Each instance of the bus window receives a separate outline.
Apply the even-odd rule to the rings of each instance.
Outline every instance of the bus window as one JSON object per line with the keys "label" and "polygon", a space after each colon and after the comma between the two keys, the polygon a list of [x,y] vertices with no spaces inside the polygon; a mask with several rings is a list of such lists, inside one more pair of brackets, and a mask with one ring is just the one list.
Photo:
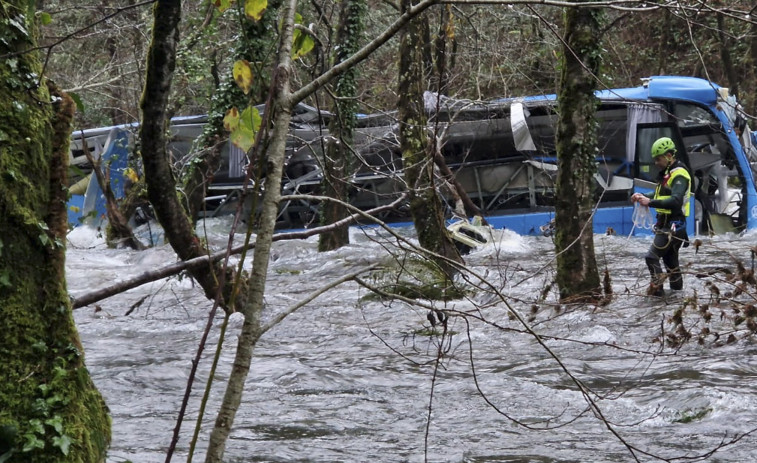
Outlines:
{"label": "bus window", "polygon": [[635,161],[636,177],[644,180],[653,182],[656,181],[659,171],[652,160],[651,151],[651,147],[656,140],[662,137],[668,137],[672,139],[676,145],[677,157],[688,167],[689,163],[687,154],[676,127],[669,123],[654,123],[652,124],[638,124],[637,131]]}
{"label": "bus window", "polygon": [[745,178],[737,161],[735,151],[731,146],[721,124],[708,109],[688,103],[678,103],[673,107],[690,162],[690,166],[694,181],[693,190],[697,203],[697,212],[702,215],[702,232],[722,233],[742,230],[746,225],[746,210],[743,199],[745,192]]}
{"label": "bus window", "polygon": [[709,125],[715,128],[719,128],[720,124],[716,117],[706,108],[692,104],[684,103],[677,103],[674,107],[674,117],[680,128],[695,126]]}

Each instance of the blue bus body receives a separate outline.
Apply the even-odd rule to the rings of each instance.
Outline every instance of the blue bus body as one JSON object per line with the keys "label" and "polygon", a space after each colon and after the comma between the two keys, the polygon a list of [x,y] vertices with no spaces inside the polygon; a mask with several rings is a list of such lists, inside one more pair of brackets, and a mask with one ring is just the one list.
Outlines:
{"label": "blue bus body", "polygon": [[[741,122],[739,105],[726,89],[703,79],[690,77],[656,76],[644,79],[639,87],[597,91],[598,151],[597,155],[596,202],[592,223],[594,233],[647,234],[652,232],[633,221],[635,211],[628,198],[636,191],[651,191],[657,173],[650,155],[651,142],[662,136],[672,137],[693,178],[688,234],[740,232],[757,228],[757,193],[754,186],[757,155],[749,127]],[[554,139],[559,103],[554,94],[480,102],[457,100],[427,93],[429,128],[439,129],[440,149],[456,180],[492,227],[509,229],[523,235],[549,233],[554,214],[554,179],[558,164]],[[355,135],[356,171],[349,179],[352,204],[364,210],[392,201],[405,190],[396,127],[396,113],[360,115]],[[282,194],[319,193],[323,176],[320,169],[331,114],[299,104],[292,122]],[[86,170],[82,155],[85,146],[111,164],[110,178],[117,181],[125,168],[125,146],[133,145],[133,125],[77,132],[72,139],[72,163]],[[235,212],[247,160],[245,154],[233,146],[226,146],[221,169],[215,176],[206,200],[209,216]],[[177,159],[192,159],[194,142],[207,119],[201,116],[173,119],[171,148]],[[74,225],[82,221],[96,221],[105,214],[100,189],[91,187],[71,196],[69,221]],[[299,200],[282,202],[278,227],[287,229],[307,227],[317,222],[318,203]],[[463,216],[448,185],[440,181],[439,192],[449,206],[450,216]],[[405,207],[381,216],[384,221],[401,225],[412,223]],[[115,144],[120,147],[114,164],[112,158]]]}

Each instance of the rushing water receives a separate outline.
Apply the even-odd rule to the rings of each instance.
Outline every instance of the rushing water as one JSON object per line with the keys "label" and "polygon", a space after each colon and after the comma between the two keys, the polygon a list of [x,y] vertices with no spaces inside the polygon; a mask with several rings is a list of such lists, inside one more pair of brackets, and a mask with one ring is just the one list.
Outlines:
{"label": "rushing water", "polygon": [[[597,235],[595,243],[600,270],[608,269],[615,298],[606,306],[556,306],[553,288],[539,304],[544,288],[554,277],[552,240],[497,232],[495,243],[465,257],[469,267],[490,284],[471,291],[469,298],[438,305],[451,313],[448,337],[430,336],[415,333],[428,324],[425,308],[370,299],[354,282],[343,284],[297,311],[267,333],[257,346],[244,397],[226,452],[227,462],[621,462],[639,460],[701,456],[757,427],[757,347],[744,328],[735,332],[735,342],[722,342],[733,329],[731,304],[716,301],[708,285],[714,281],[727,293],[725,282],[694,275],[721,267],[734,268],[734,257],[750,268],[754,234],[707,239],[695,254],[693,246],[681,251],[687,270],[684,293],[662,301],[643,296],[648,279],[643,257],[650,239]],[[190,369],[211,305],[189,278],[174,277],[144,286],[76,311],[89,369],[113,416],[113,441],[108,462],[164,462]],[[315,239],[274,243],[266,301],[267,320],[322,286],[387,256],[397,246],[374,231],[352,233],[352,245],[334,252],[317,253]],[[168,245],[141,252],[106,249],[91,230],[74,230],[67,257],[68,285],[73,297],[176,260]],[[701,346],[693,339],[677,348],[659,344],[661,329],[673,329],[667,320],[688,298],[709,306],[714,318],[708,324],[691,309],[683,321],[693,334],[708,326],[722,335],[717,342],[711,334]],[[202,461],[207,439],[229,372],[241,319],[235,314],[231,320],[194,461]],[[222,320],[220,313],[215,319],[173,461],[185,461]],[[702,460],[716,462],[749,462],[757,455],[757,436],[747,435]],[[209,241],[221,247],[228,221],[209,222]],[[599,408],[595,411],[547,349],[557,356]],[[542,338],[543,347],[508,312],[519,312]],[[440,341],[445,355],[435,363]],[[495,296],[493,288],[506,295],[506,303]]]}

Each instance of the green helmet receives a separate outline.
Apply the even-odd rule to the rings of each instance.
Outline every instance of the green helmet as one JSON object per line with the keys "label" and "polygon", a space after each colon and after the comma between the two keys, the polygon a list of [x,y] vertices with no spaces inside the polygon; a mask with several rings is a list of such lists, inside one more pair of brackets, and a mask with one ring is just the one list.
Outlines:
{"label": "green helmet", "polygon": [[662,137],[655,141],[651,149],[651,154],[653,158],[663,155],[670,151],[672,151],[675,155],[676,151],[675,145],[671,138],[667,137]]}

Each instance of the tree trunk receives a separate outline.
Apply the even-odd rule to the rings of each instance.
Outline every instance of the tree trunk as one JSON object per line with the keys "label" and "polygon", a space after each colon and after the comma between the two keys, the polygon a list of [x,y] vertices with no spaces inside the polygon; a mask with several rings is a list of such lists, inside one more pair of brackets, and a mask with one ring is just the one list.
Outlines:
{"label": "tree trunk", "polygon": [[[84,151],[86,157],[93,167],[93,172],[105,198],[106,204],[106,212],[108,219],[106,237],[109,247],[114,247],[119,244],[123,244],[135,250],[143,250],[147,248],[137,239],[128,223],[127,216],[122,213],[116,197],[111,187],[110,179],[103,173],[102,166],[102,158],[96,160],[87,148]],[[109,166],[106,166],[106,171],[110,171]]]}
{"label": "tree trunk", "polygon": [[[169,122],[166,109],[176,60],[176,49],[178,42],[178,28],[181,10],[181,0],[158,0],[154,7],[154,18],[153,35],[150,46],[144,92],[141,103],[143,114],[139,134],[149,200],[171,246],[182,261],[206,255],[207,251],[195,233],[194,227],[176,192],[176,183],[167,152],[166,127]],[[215,299],[218,294],[219,282],[223,281],[210,264],[208,267],[195,269],[190,272],[203,288],[208,298]],[[227,305],[230,299],[228,292],[222,295],[222,305]]]}
{"label": "tree trunk", "polygon": [[[352,154],[350,150],[352,144],[357,112],[356,89],[357,67],[352,67],[337,79],[334,93],[336,97],[335,106],[335,116],[330,122],[329,127],[330,141],[327,146],[327,152],[323,162],[324,188],[324,195],[348,202],[349,186],[347,179],[351,173],[351,164]],[[342,4],[339,28],[337,34],[335,64],[339,63],[359,50],[363,27],[363,17],[366,11],[365,0],[345,0]],[[322,234],[319,238],[319,251],[330,251],[349,244],[349,228],[344,226]],[[321,224],[326,225],[334,223],[348,216],[349,212],[340,202],[328,201],[321,205]]]}
{"label": "tree trunk", "polygon": [[36,30],[33,11],[28,15],[28,1],[0,1],[5,18],[0,23],[0,57],[0,112],[3,122],[0,132],[2,147],[0,155],[0,317],[4,326],[0,338],[0,405],[0,460],[18,462],[60,463],[73,462],[103,462],[110,440],[110,423],[105,403],[92,381],[84,363],[83,351],[73,318],[65,280],[65,236],[67,231],[66,196],[68,151],[74,107],[73,101],[44,81],[38,86],[42,70],[37,52],[24,52],[35,47]]}
{"label": "tree trunk", "polygon": [[441,94],[446,94],[451,72],[451,63],[448,63],[448,56],[451,58],[453,54],[447,52],[448,42],[454,41],[454,26],[452,12],[451,13],[452,6],[448,4],[440,6],[441,10],[439,28],[435,39],[434,56],[434,75],[431,80],[433,90]]}
{"label": "tree trunk", "polygon": [[558,174],[556,186],[555,242],[557,257],[557,279],[561,301],[594,300],[600,296],[600,281],[594,252],[592,219],[594,182],[593,177],[596,172],[596,123],[594,116],[597,102],[594,93],[599,72],[601,48],[599,41],[600,22],[598,10],[583,8],[568,8],[565,17],[565,43],[558,97],[559,118],[556,135],[556,142],[558,161]]}
{"label": "tree trunk", "polygon": [[[751,73],[752,77],[751,81],[753,82],[757,81],[757,22],[752,22],[750,30],[751,30],[750,52],[751,60]],[[752,103],[751,115],[757,115],[757,88],[752,85],[752,94],[750,95]]]}
{"label": "tree trunk", "polygon": [[[421,31],[421,19],[414,19],[400,32],[400,47],[401,53],[399,63],[398,116],[400,127],[400,146],[402,154],[405,181],[410,193],[410,208],[418,238],[422,247],[442,256],[434,259],[447,275],[454,275],[454,268],[447,259],[462,264],[462,259],[446,228],[442,204],[434,184],[433,165],[433,147],[429,147],[427,128],[427,119],[423,106],[423,85],[426,80],[422,69],[423,43]],[[403,13],[411,7],[411,0],[402,0]]]}
{"label": "tree trunk", "polygon": [[238,339],[236,355],[222,403],[211,434],[205,463],[222,463],[225,445],[231,431],[236,413],[241,403],[245,381],[249,372],[255,347],[261,335],[261,317],[264,306],[264,296],[272,242],[281,191],[281,183],[292,105],[290,86],[292,65],[290,57],[296,6],[296,0],[290,0],[283,9],[283,18],[279,45],[278,64],[274,77],[272,104],[266,109],[266,117],[272,124],[271,142],[266,153],[267,167],[266,186],[263,198],[251,273],[248,282],[248,292],[245,304],[239,306],[239,310],[244,316],[243,326]]}
{"label": "tree trunk", "polygon": [[717,33],[719,44],[722,67],[725,74],[728,80],[728,84],[730,88],[730,93],[733,95],[739,96],[739,77],[737,74],[731,55],[731,42],[726,31],[725,18],[721,12],[716,15],[717,19]]}

